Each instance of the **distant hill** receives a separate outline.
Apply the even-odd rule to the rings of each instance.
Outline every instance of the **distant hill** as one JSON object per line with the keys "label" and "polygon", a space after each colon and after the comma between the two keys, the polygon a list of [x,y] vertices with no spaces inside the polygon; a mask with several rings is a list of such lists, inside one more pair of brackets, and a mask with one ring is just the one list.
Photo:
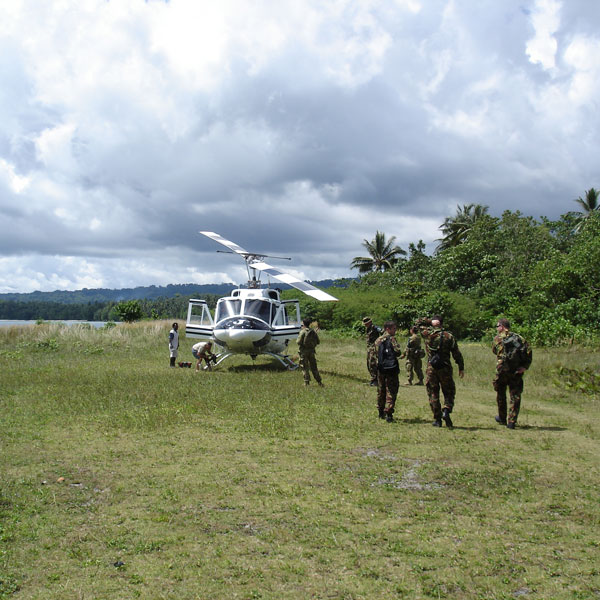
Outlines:
{"label": "distant hill", "polygon": [[[137,299],[144,299],[171,298],[177,296],[192,296],[201,298],[205,295],[211,294],[225,296],[238,286],[231,284],[170,284],[166,286],[153,286],[117,289],[107,289],[103,288],[93,289],[84,288],[76,291],[63,291],[59,290],[50,292],[37,291],[29,293],[0,293],[0,301],[35,302],[52,302],[64,304],[82,304],[100,302],[118,302]],[[321,288],[328,288],[333,286],[346,287],[348,280],[337,280],[327,279],[311,283]],[[290,289],[285,283],[274,286],[283,289]]]}

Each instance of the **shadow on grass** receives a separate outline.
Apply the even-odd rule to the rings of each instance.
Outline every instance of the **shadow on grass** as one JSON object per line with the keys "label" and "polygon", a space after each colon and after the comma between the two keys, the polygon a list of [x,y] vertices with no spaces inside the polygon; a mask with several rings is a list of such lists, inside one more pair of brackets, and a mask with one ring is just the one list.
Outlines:
{"label": "shadow on grass", "polygon": [[[280,372],[287,372],[288,370],[280,364],[276,362],[271,363],[252,363],[237,365],[233,365],[225,367],[224,370],[236,373],[240,373],[261,370],[259,371]],[[219,369],[217,367],[215,370]]]}
{"label": "shadow on grass", "polygon": [[450,429],[456,430],[473,431],[477,431],[492,430],[499,429],[498,427],[490,426],[459,426],[455,425]]}
{"label": "shadow on grass", "polygon": [[[319,369],[320,374],[330,376],[334,378],[337,378],[346,380],[359,382],[368,387],[370,383],[367,376],[361,377],[356,375],[344,374],[327,370]],[[375,389],[376,389],[376,386],[370,386]]]}
{"label": "shadow on grass", "polygon": [[[452,430],[478,431],[483,430],[499,430],[506,429],[505,427],[497,426],[472,426],[470,427],[453,425]],[[566,431],[568,428],[560,427],[543,427],[524,425],[526,426],[517,426],[516,430],[528,430],[551,431]]]}
{"label": "shadow on grass", "polygon": [[542,426],[522,425],[524,426],[517,425],[516,430],[520,429],[525,430],[551,431],[567,431],[568,428],[556,426]]}

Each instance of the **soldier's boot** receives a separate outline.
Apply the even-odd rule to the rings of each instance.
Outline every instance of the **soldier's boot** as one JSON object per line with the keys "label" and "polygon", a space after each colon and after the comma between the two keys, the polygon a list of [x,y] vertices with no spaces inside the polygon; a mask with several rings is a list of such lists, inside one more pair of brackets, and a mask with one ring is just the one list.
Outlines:
{"label": "soldier's boot", "polygon": [[515,425],[517,425],[513,422],[508,422],[507,424],[507,428],[510,429],[515,429]]}
{"label": "soldier's boot", "polygon": [[423,380],[419,380],[415,385],[422,386],[424,385]]}
{"label": "soldier's boot", "polygon": [[175,367],[175,357],[170,357],[170,367]]}
{"label": "soldier's boot", "polygon": [[498,414],[495,418],[495,421],[499,424],[503,425],[507,425],[507,423],[506,419],[502,419]]}
{"label": "soldier's boot", "polygon": [[322,381],[319,381],[317,382],[320,387],[324,387],[324,385]]}
{"label": "soldier's boot", "polygon": [[451,421],[449,409],[445,408],[444,408],[442,413],[442,417],[447,427],[452,428],[453,426],[452,419]]}
{"label": "soldier's boot", "polygon": [[442,427],[442,423],[441,420],[434,420],[432,423],[433,426],[436,427]]}
{"label": "soldier's boot", "polygon": [[377,378],[372,378],[369,384],[371,386],[376,386],[378,385],[377,380]]}
{"label": "soldier's boot", "polygon": [[385,413],[383,409],[379,409],[379,418],[381,419],[385,419],[386,417]]}
{"label": "soldier's boot", "polygon": [[386,413],[386,420],[389,424],[390,423],[394,422],[393,415],[392,413]]}
{"label": "soldier's boot", "polygon": [[308,381],[304,381],[304,386],[309,386],[310,382]]}

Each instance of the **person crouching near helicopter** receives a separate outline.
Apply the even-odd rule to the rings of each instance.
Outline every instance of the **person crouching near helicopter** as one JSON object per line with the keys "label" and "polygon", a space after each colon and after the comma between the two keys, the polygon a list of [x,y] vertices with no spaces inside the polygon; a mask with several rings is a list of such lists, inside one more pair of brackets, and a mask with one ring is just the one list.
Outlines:
{"label": "person crouching near helicopter", "polygon": [[200,342],[196,344],[192,348],[192,352],[193,356],[197,359],[196,367],[195,371],[199,371],[202,360],[205,360],[206,366],[211,371],[211,361],[214,362],[216,361],[216,355],[212,353],[212,341],[207,341],[205,342]]}
{"label": "person crouching near helicopter", "polygon": [[313,375],[319,386],[323,386],[322,380],[317,366],[316,357],[316,347],[320,342],[317,332],[310,327],[311,319],[305,318],[302,323],[302,327],[297,339],[300,360],[299,363],[303,371],[304,385],[307,386],[310,384],[310,370]]}

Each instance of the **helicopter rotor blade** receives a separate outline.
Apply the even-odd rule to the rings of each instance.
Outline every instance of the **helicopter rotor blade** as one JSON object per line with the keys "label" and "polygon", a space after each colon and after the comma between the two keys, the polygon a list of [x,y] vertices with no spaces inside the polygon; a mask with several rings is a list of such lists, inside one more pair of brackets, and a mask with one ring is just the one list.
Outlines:
{"label": "helicopter rotor blade", "polygon": [[280,270],[264,262],[255,262],[250,265],[252,269],[257,269],[291,286],[320,301],[337,301],[338,299],[302,280],[290,274]]}
{"label": "helicopter rotor blade", "polygon": [[198,232],[227,247],[233,252],[241,255],[245,257],[253,254],[245,250],[238,245],[224,238],[218,234],[214,232],[204,231]]}

